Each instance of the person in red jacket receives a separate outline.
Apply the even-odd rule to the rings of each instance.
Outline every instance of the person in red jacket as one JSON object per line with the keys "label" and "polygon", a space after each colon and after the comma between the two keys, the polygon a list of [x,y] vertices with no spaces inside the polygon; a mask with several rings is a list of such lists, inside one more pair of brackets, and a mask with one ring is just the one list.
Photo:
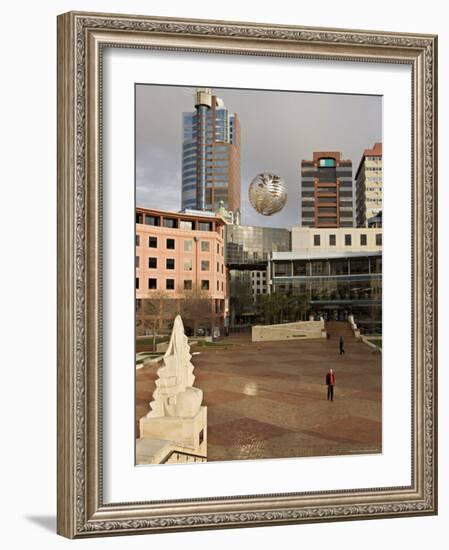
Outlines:
{"label": "person in red jacket", "polygon": [[332,400],[333,402],[334,398],[335,375],[332,368],[330,368],[328,373],[326,375],[326,384],[328,389],[327,394],[327,400]]}

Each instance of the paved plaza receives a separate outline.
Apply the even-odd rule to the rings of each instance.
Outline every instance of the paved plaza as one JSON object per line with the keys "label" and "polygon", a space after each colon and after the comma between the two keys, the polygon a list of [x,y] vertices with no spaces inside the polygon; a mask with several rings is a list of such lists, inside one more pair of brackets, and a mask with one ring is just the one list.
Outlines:
{"label": "paved plaza", "polygon": [[[201,353],[193,355],[192,361],[195,366],[195,386],[204,391],[203,404],[208,406],[208,461],[317,456],[381,452],[381,353],[354,339],[347,323],[327,323],[330,338],[319,340],[252,343],[248,334],[223,338],[217,347],[192,347],[191,351]],[[156,374],[156,366],[147,366],[137,371],[136,388],[136,421],[148,412]],[[336,381],[334,402],[327,401],[326,373],[330,367],[334,369]],[[338,339],[341,334],[345,340],[345,354],[339,355]]]}

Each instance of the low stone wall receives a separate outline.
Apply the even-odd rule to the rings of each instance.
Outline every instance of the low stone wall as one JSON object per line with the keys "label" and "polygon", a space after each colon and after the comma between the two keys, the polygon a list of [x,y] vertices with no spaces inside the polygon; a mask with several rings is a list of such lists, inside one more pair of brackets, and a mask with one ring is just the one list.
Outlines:
{"label": "low stone wall", "polygon": [[319,321],[304,321],[273,325],[260,325],[252,327],[252,342],[265,341],[275,341],[291,339],[315,339],[326,338],[324,319]]}
{"label": "low stone wall", "polygon": [[361,335],[360,338],[361,341],[377,351],[381,352],[381,350],[376,344],[372,342],[367,338],[365,336]]}

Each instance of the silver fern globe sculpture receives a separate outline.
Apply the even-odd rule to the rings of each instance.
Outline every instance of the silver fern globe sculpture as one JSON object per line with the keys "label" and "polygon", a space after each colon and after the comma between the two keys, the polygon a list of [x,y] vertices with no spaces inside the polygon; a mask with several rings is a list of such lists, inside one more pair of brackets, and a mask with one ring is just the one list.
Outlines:
{"label": "silver fern globe sculpture", "polygon": [[249,188],[249,199],[252,206],[258,213],[266,216],[270,216],[281,211],[285,205],[287,200],[287,192],[284,180],[280,176],[267,172],[257,174],[257,175],[251,182]]}

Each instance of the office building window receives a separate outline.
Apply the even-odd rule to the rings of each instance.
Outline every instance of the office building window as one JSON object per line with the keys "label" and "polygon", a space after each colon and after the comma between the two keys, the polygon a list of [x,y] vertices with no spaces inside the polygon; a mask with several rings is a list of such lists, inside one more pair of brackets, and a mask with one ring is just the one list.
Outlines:
{"label": "office building window", "polygon": [[135,258],[135,266],[137,269],[140,265],[140,258],[141,257],[137,256]]}
{"label": "office building window", "polygon": [[166,279],[166,289],[169,290],[174,290],[175,288],[175,280],[173,279]]}
{"label": "office building window", "polygon": [[367,244],[367,235],[365,234],[361,234],[360,237],[360,245],[362,246],[366,246]]}
{"label": "office building window", "polygon": [[331,167],[335,166],[335,160],[331,158],[323,158],[319,159],[319,166],[322,167]]}
{"label": "office building window", "polygon": [[176,249],[175,248],[175,239],[167,238],[166,241],[166,248],[172,250]]}
{"label": "office building window", "polygon": [[221,286],[222,293],[224,290],[224,284],[222,281]]}
{"label": "office building window", "polygon": [[209,280],[201,280],[201,290],[209,290]]}
{"label": "office building window", "polygon": [[335,234],[331,234],[330,236],[329,234],[329,245],[332,246],[336,246],[336,236]]}
{"label": "office building window", "polygon": [[157,237],[151,236],[150,235],[148,246],[151,248],[157,248]]}
{"label": "office building window", "polygon": [[184,240],[184,252],[185,250],[187,252],[192,251],[193,241],[191,240]]}
{"label": "office building window", "polygon": [[293,263],[293,275],[296,276],[304,276],[309,273],[306,272],[308,264],[305,260],[294,260]]}
{"label": "office building window", "polygon": [[291,262],[286,261],[288,262],[276,262],[274,266],[275,276],[291,276],[292,266]]}
{"label": "office building window", "polygon": [[382,234],[376,234],[376,245],[378,246],[382,246]]}
{"label": "office building window", "polygon": [[193,228],[193,222],[191,221],[185,220],[181,220],[179,223],[179,228],[181,229],[192,230]]}
{"label": "office building window", "polygon": [[155,257],[149,257],[148,260],[148,267],[153,269],[156,268],[157,268],[157,258]]}
{"label": "office building window", "polygon": [[140,237],[141,236],[137,235],[135,237],[135,246],[140,246]]}
{"label": "office building window", "polygon": [[147,215],[145,215],[145,222],[147,225],[158,226],[160,225],[160,218],[155,216]]}
{"label": "office building window", "polygon": [[192,280],[188,279],[190,280],[184,280],[184,290],[192,290],[193,286],[192,284]]}
{"label": "office building window", "polygon": [[329,272],[328,262],[325,260],[313,260],[312,262],[311,260],[311,265],[312,275],[327,275]]}
{"label": "office building window", "polygon": [[210,262],[207,260],[201,260],[201,271],[209,271],[210,269]]}
{"label": "office building window", "polygon": [[217,272],[221,271],[220,270],[220,265],[218,261],[217,263]]}
{"label": "office building window", "polygon": [[201,251],[204,252],[209,252],[210,250],[210,245],[209,241],[206,241],[202,240],[201,243]]}
{"label": "office building window", "polygon": [[166,261],[166,269],[172,270],[175,269],[175,259],[169,258],[167,258]]}
{"label": "office building window", "polygon": [[219,281],[217,281],[217,291],[219,291]]}
{"label": "office building window", "polygon": [[351,246],[352,242],[352,238],[351,234],[345,234],[345,246]]}
{"label": "office building window", "polygon": [[319,234],[316,234],[313,236],[314,246],[320,246],[320,236]]}
{"label": "office building window", "polygon": [[219,247],[220,249],[218,242],[217,244],[217,254],[219,254]]}
{"label": "office building window", "polygon": [[337,218],[335,217],[322,217],[318,218],[318,224],[324,224],[332,226],[335,226],[337,223]]}
{"label": "office building window", "polygon": [[350,261],[350,273],[353,274],[368,274],[369,272],[369,258],[351,258]]}
{"label": "office building window", "polygon": [[198,222],[198,230],[203,231],[210,231],[212,230],[212,226],[210,222]]}
{"label": "office building window", "polygon": [[148,281],[148,289],[157,289],[157,279],[155,278],[149,278]]}
{"label": "office building window", "polygon": [[169,228],[176,228],[177,226],[177,221],[176,219],[168,218],[164,218],[163,221],[163,226]]}
{"label": "office building window", "polygon": [[135,282],[135,288],[138,289],[139,289],[139,278],[136,277]]}
{"label": "office building window", "polygon": [[192,271],[193,268],[192,259],[186,259],[188,260],[184,260],[184,270],[187,271]]}
{"label": "office building window", "polygon": [[143,222],[143,214],[141,213],[136,213],[136,217],[135,219],[137,224],[142,224]]}

